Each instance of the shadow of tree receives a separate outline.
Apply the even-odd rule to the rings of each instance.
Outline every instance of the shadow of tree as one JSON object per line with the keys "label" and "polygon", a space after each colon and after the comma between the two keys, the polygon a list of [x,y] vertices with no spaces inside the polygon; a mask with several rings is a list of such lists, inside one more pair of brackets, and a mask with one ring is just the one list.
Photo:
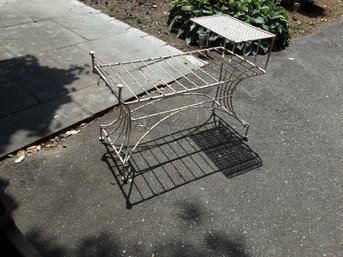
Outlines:
{"label": "shadow of tree", "polygon": [[0,180],[0,198],[4,203],[8,212],[11,213],[16,209],[18,208],[18,202],[15,200],[16,199],[6,192],[6,187],[8,187],[10,183],[8,180],[3,180],[1,177]]}
{"label": "shadow of tree", "polygon": [[[303,2],[305,3],[301,3],[301,5],[298,11],[297,12],[301,14],[310,18],[316,18],[325,16],[325,10],[323,7],[319,6],[314,3],[308,2],[309,3]],[[293,5],[292,5],[285,6],[286,9],[291,12],[293,11]]]}
{"label": "shadow of tree", "polygon": [[235,257],[249,257],[249,255],[244,252],[244,247],[242,238],[234,238],[232,239],[219,233],[215,233],[205,236],[204,242],[199,242],[199,245],[190,244],[186,244],[181,241],[177,241],[172,243],[169,243],[164,246],[160,246],[160,247],[156,252],[156,256],[177,257],[195,257],[193,256],[202,257],[212,256]]}
{"label": "shadow of tree", "polygon": [[[49,237],[43,236],[43,232],[38,229],[34,229],[27,234],[27,238],[40,252],[43,256],[54,257],[63,257],[67,256],[84,257],[101,257],[114,256],[112,257],[122,256],[122,252],[119,250],[123,247],[119,243],[119,238],[115,235],[111,234],[107,232],[102,232],[99,234],[91,235],[87,235],[82,238],[81,241],[76,248],[69,248],[58,243],[56,238]],[[131,251],[135,251],[132,248]],[[137,245],[137,249],[139,248]]]}
{"label": "shadow of tree", "polygon": [[227,236],[221,233],[216,233],[212,234],[207,234],[205,237],[205,241],[207,246],[212,250],[222,256],[243,257],[249,257],[249,256],[246,252],[245,254],[244,248],[242,242],[244,242],[244,238],[235,238],[234,240],[230,240]]}
{"label": "shadow of tree", "polygon": [[[126,254],[132,256],[163,256],[174,257],[187,256],[191,257],[196,256],[217,256],[240,257],[250,257],[244,250],[244,237],[231,237],[219,231],[221,228],[214,228],[215,232],[200,235],[200,241],[195,240],[188,242],[183,242],[181,239],[183,232],[181,231],[181,236],[177,238],[169,238],[153,247],[148,247],[140,244],[135,235],[139,237],[140,230],[134,232],[132,238],[129,233],[123,236],[123,234],[111,233],[106,230],[102,231],[98,231],[90,234],[88,231],[82,230],[75,233],[76,237],[69,235],[65,235],[58,237],[48,233],[37,227],[30,230],[25,237],[39,252],[42,256],[49,257],[64,257],[68,256],[79,257],[113,257],[122,256]],[[194,224],[193,228],[206,228],[210,216],[207,209],[199,202],[185,200],[174,203],[174,209],[176,209],[175,222]],[[1,199],[6,199],[6,202],[11,204],[13,210],[19,206],[16,201],[12,196],[5,192],[8,182],[0,179]],[[11,252],[12,256],[21,256],[18,252],[6,250],[7,238],[0,235],[1,242],[0,243],[0,254]],[[66,243],[69,238],[76,241],[71,244]],[[79,234],[86,234],[78,240]],[[196,233],[196,230],[187,232]],[[143,240],[150,240],[146,238]],[[128,248],[128,241],[130,246]]]}
{"label": "shadow of tree", "polygon": [[40,257],[39,253],[29,244],[23,235],[17,227],[14,221],[10,214],[19,206],[17,202],[11,195],[6,192],[6,188],[10,183],[0,178],[0,256],[22,257],[24,252],[28,254],[24,256]]}
{"label": "shadow of tree", "polygon": [[[217,230],[220,228],[213,228],[218,231],[206,233],[203,237],[203,242],[200,242],[201,248],[190,244],[185,245],[181,242],[179,242],[169,245],[171,252],[163,253],[163,249],[161,249],[161,254],[156,256],[216,256],[249,257],[244,248],[244,237],[229,236]],[[180,222],[185,225],[185,232],[189,231],[189,228],[193,228],[206,227],[206,221],[212,218],[211,216],[205,208],[198,202],[184,200],[177,203],[174,207],[178,209],[178,217],[180,218]]]}
{"label": "shadow of tree", "polygon": [[[152,247],[139,243],[140,240],[151,242],[148,238],[139,238],[139,240],[135,237],[141,233],[145,234],[141,231],[135,231],[130,237],[130,233],[123,235],[119,235],[115,233],[103,232],[86,235],[77,243],[76,247],[72,247],[60,244],[61,239],[47,237],[43,231],[36,229],[31,231],[27,234],[27,238],[40,252],[43,256],[56,257],[64,257],[68,256],[79,257],[94,257],[140,256],[193,257],[217,256],[232,257],[247,257],[251,256],[245,250],[245,241],[243,237],[239,236],[235,236],[231,237],[219,231],[205,234],[201,236],[202,240],[199,241],[195,240],[185,242],[181,240],[182,236],[175,238],[170,238],[163,241]],[[180,210],[178,217],[181,224],[185,219],[191,222],[199,220],[206,220],[207,214],[203,207],[196,203],[188,202],[179,202],[174,207]],[[204,228],[207,226],[200,222],[197,227]]]}
{"label": "shadow of tree", "polygon": [[78,256],[89,257],[97,256],[98,257],[105,257],[110,255],[115,256],[121,256],[121,252],[119,250],[120,248],[118,244],[117,238],[115,238],[107,233],[102,232],[100,235],[96,236],[89,235],[84,238],[80,248],[79,246],[77,257]]}
{"label": "shadow of tree", "polygon": [[203,223],[203,219],[206,214],[205,210],[197,203],[191,202],[193,203],[183,201],[178,203],[179,212],[177,216],[187,224],[194,224],[198,225]]}
{"label": "shadow of tree", "polygon": [[[11,136],[16,133],[26,133],[28,137],[33,136],[43,136],[49,133],[49,125],[54,118],[56,110],[62,105],[71,101],[70,97],[66,96],[69,92],[73,90],[70,85],[79,78],[79,74],[84,73],[85,67],[77,66],[71,66],[67,69],[64,69],[40,65],[39,60],[34,55],[27,55],[6,60],[0,61],[0,136],[0,157],[8,153],[12,149],[8,149],[8,145],[11,141]],[[26,111],[29,107],[33,110],[30,112]]]}
{"label": "shadow of tree", "polygon": [[325,16],[325,10],[324,8],[313,3],[307,3],[309,4],[302,5],[299,11],[298,12],[305,16],[312,18],[316,18],[320,17]]}
{"label": "shadow of tree", "polygon": [[66,247],[57,242],[57,239],[55,238],[44,235],[44,237],[42,231],[38,229],[34,229],[27,233],[26,236],[27,240],[43,255],[41,256],[50,257],[61,257],[66,256],[68,251]]}

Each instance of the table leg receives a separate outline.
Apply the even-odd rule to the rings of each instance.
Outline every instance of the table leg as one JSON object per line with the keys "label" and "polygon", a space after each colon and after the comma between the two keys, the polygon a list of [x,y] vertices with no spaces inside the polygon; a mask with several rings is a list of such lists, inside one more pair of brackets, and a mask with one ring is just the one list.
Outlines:
{"label": "table leg", "polygon": [[216,94],[216,99],[219,99],[220,104],[224,111],[228,113],[230,116],[234,117],[237,121],[241,123],[245,129],[243,136],[244,139],[247,139],[247,135],[249,127],[249,124],[239,116],[236,112],[234,108],[233,100],[233,96],[236,89],[241,80],[235,80],[237,81],[229,82],[218,87]]}
{"label": "table leg", "polygon": [[[100,125],[100,135],[99,140],[103,141],[106,137],[110,143],[123,166],[122,174],[122,178],[125,182],[129,177],[130,169],[129,162],[130,150],[131,128],[131,112],[129,106],[125,104],[119,104],[115,110],[119,115],[113,119],[114,120],[107,124]],[[111,139],[111,135],[115,135],[115,137]]]}

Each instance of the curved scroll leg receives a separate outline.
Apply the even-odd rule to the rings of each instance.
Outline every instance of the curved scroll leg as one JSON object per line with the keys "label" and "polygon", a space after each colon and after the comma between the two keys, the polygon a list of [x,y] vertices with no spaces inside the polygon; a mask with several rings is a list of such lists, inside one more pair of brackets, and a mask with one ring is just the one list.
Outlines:
{"label": "curved scroll leg", "polygon": [[[222,95],[223,86],[225,85],[222,84],[218,86],[216,92],[214,100],[211,105],[210,109],[213,113],[214,109],[214,107],[216,100],[217,98],[218,100],[218,97]],[[218,81],[221,81],[223,77],[225,77],[227,74],[227,69],[224,73],[223,67],[224,69],[224,62],[221,62],[221,64],[219,76]],[[223,54],[222,58],[224,58],[224,51]],[[225,39],[224,41],[226,41]]]}
{"label": "curved scroll leg", "polygon": [[[124,110],[123,106],[119,105],[119,113],[118,117],[114,119],[114,120],[107,124],[104,124],[100,125],[100,133],[99,140],[102,141],[105,139],[104,134],[107,136],[109,136],[115,132],[120,128],[122,124],[124,119],[123,114],[124,116]],[[104,133],[104,129],[105,130],[110,127],[114,127],[114,129],[109,133]]]}
{"label": "curved scroll leg", "polygon": [[[126,183],[132,179],[131,172],[132,174],[132,169],[129,163],[129,158],[132,152],[130,148],[131,130],[131,112],[129,106],[126,105],[122,105],[123,113],[122,118],[123,116],[123,124],[122,129],[119,134],[115,139],[115,140],[112,144],[113,148],[115,148],[114,143],[119,139],[117,138],[121,137],[121,144],[118,150],[118,156],[123,165],[123,170],[121,171],[122,179],[123,180],[125,184]],[[112,132],[112,133],[116,132],[116,128]]]}
{"label": "curved scroll leg", "polygon": [[[223,85],[221,85],[217,87],[215,96],[213,101],[212,102],[211,107],[210,105],[210,109],[213,113],[215,109],[214,107],[217,99],[222,95]],[[220,100],[219,99],[220,104],[222,104]]]}
{"label": "curved scroll leg", "polygon": [[100,129],[100,132],[99,141],[102,142],[104,141],[104,138],[101,127]]}
{"label": "curved scroll leg", "polygon": [[234,109],[233,102],[233,97],[235,90],[240,82],[241,82],[241,80],[237,80],[235,81],[226,83],[226,84],[221,86],[221,89],[218,88],[217,100],[218,99],[220,99],[220,104],[221,102],[222,107],[226,107],[224,109],[239,122],[242,124],[245,129],[245,131],[243,135],[243,139],[247,140],[247,135],[249,128],[249,124],[238,115]]}
{"label": "curved scroll leg", "polygon": [[124,165],[123,163],[123,168],[121,172],[120,171],[121,175],[121,178],[122,180],[125,184],[129,182],[130,183],[132,183],[134,175],[133,177],[133,170],[130,165],[129,163],[125,163]]}
{"label": "curved scroll leg", "polygon": [[[129,106],[124,104],[119,104],[117,108],[119,109],[119,113],[117,117],[112,121],[108,124],[100,125],[100,136],[99,138],[102,142],[106,137],[114,150],[116,154],[123,166],[123,168],[120,172],[123,181],[126,182],[130,179],[131,168],[128,161],[131,152],[130,148],[131,128],[131,112]],[[113,137],[110,136],[113,135]]]}
{"label": "curved scroll leg", "polygon": [[230,88],[232,90],[229,90],[229,103],[230,109],[233,114],[236,118],[236,119],[240,121],[245,128],[245,131],[243,135],[243,139],[248,140],[247,135],[249,128],[249,123],[242,119],[235,111],[233,107],[233,96],[234,92],[238,85],[241,81],[240,79],[237,83],[233,83],[235,84]]}

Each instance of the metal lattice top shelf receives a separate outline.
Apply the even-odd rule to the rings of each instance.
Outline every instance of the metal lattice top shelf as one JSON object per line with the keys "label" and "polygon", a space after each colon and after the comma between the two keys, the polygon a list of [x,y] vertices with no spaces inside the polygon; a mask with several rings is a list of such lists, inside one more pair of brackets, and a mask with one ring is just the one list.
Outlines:
{"label": "metal lattice top shelf", "polygon": [[[185,93],[223,84],[229,82],[241,80],[245,78],[263,74],[266,70],[222,47],[211,48],[179,54],[117,63],[102,63],[95,57],[95,69],[109,87],[110,86],[118,97],[117,85],[123,85],[123,90],[124,98],[129,99],[126,103],[140,102]],[[158,93],[157,95],[151,93],[151,89],[155,89]],[[210,61],[212,65],[207,65]],[[159,87],[164,86],[164,88]]]}
{"label": "metal lattice top shelf", "polygon": [[263,39],[272,38],[276,36],[271,33],[243,22],[235,18],[228,15],[216,15],[214,16],[208,16],[192,18],[191,20],[196,23],[225,38],[233,42],[238,43],[259,40]]}

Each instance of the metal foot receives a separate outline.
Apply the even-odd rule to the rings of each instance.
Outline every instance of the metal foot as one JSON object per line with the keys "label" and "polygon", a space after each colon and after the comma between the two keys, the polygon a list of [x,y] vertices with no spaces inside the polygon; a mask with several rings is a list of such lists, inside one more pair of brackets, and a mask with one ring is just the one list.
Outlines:
{"label": "metal foot", "polygon": [[245,124],[244,126],[246,129],[244,135],[242,136],[244,141],[248,141],[247,133],[248,133],[249,128],[249,124]]}
{"label": "metal foot", "polygon": [[132,209],[132,205],[133,206],[129,201],[126,201],[126,208],[128,209]]}
{"label": "metal foot", "polygon": [[124,164],[123,169],[121,173],[122,176],[121,177],[122,180],[126,185],[128,182],[131,183],[133,178],[132,177],[131,175],[130,177],[131,170],[131,166],[130,168],[129,164]]}

